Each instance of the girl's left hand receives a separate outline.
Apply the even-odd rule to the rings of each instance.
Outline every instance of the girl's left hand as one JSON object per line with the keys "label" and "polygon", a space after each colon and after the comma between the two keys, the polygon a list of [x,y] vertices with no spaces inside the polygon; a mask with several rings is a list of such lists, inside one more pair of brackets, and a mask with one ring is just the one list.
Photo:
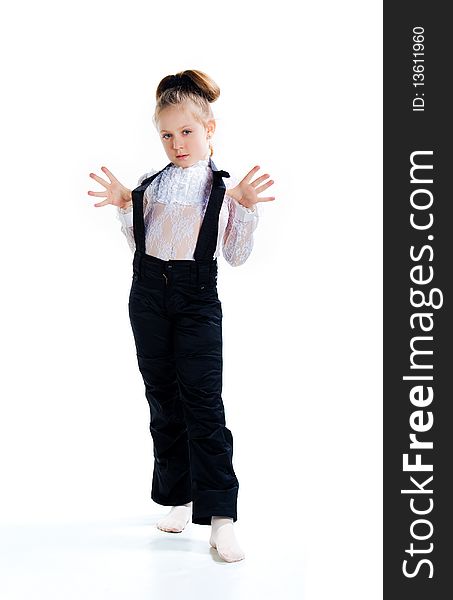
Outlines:
{"label": "girl's left hand", "polygon": [[254,174],[261,168],[256,164],[235,187],[227,190],[228,195],[234,198],[241,204],[247,208],[253,208],[254,204],[261,202],[273,201],[276,197],[265,197],[259,198],[258,194],[262,192],[274,183],[273,179],[261,185],[258,185],[269,178],[269,174],[262,175],[252,182],[251,180]]}

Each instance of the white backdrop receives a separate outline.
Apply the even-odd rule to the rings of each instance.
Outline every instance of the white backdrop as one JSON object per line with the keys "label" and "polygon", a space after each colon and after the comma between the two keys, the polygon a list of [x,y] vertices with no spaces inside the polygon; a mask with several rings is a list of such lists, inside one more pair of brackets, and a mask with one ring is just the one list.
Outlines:
{"label": "white backdrop", "polygon": [[[0,42],[4,59],[1,122],[3,217],[2,237],[2,360],[0,432],[1,474],[0,517],[4,539],[20,539],[19,531],[58,531],[92,522],[149,522],[144,535],[155,536],[153,519],[167,511],[149,500],[153,461],[149,416],[127,312],[132,256],[112,206],[97,208],[86,191],[102,189],[88,175],[105,165],[131,189],[141,174],[168,162],[151,120],[156,86],[162,77],[190,67],[207,72],[220,85],[221,97],[213,106],[218,125],[213,141],[216,167],[241,176],[258,163],[276,182],[267,192],[277,200],[262,204],[253,253],[244,265],[234,268],[219,258],[219,292],[224,314],[224,399],[227,423],[234,436],[234,467],[240,483],[237,533],[248,558],[215,576],[226,597],[288,598],[370,600],[381,597],[381,309],[382,281],[381,2],[215,2],[202,1],[162,3],[91,0],[67,5],[47,0],[11,5],[3,13],[4,33]],[[134,575],[135,593],[117,597],[140,598],[147,590],[162,590],[155,598],[174,598],[145,560],[142,577]],[[60,598],[49,593],[45,572],[34,587],[35,597]],[[199,537],[207,546],[208,528],[193,525],[184,539]],[[8,578],[9,600],[28,596]],[[28,568],[17,553],[16,576]]]}

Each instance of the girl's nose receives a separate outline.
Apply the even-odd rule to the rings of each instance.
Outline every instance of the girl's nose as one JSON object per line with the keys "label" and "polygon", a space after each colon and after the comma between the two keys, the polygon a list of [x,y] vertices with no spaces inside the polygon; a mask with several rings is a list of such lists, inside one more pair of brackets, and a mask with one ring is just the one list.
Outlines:
{"label": "girl's nose", "polygon": [[175,136],[173,143],[173,148],[176,149],[182,147],[181,143]]}

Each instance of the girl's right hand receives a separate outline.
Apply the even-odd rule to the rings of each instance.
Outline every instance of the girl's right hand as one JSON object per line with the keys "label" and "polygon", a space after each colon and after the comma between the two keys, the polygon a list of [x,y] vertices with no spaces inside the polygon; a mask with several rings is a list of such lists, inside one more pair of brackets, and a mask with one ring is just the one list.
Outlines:
{"label": "girl's right hand", "polygon": [[93,205],[96,207],[101,207],[110,204],[124,209],[130,207],[132,200],[131,195],[131,191],[120,183],[106,167],[101,167],[101,170],[106,174],[110,181],[109,183],[92,172],[88,175],[106,188],[105,191],[93,192],[95,191],[88,191],[88,195],[99,197],[105,197],[106,199]]}

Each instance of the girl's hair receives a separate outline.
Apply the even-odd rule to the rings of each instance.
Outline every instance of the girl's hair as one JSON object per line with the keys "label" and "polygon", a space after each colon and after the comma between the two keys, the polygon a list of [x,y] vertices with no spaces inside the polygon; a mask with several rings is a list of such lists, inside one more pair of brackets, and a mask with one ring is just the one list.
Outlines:
{"label": "girl's hair", "polygon": [[[160,82],[156,91],[156,106],[153,118],[154,125],[157,126],[157,122],[160,114],[163,109],[169,106],[176,106],[187,104],[193,115],[196,120],[205,126],[207,120],[214,118],[210,103],[216,101],[220,95],[220,88],[208,75],[198,70],[185,70],[173,75],[167,75]],[[211,157],[213,153],[213,149],[211,145]]]}

